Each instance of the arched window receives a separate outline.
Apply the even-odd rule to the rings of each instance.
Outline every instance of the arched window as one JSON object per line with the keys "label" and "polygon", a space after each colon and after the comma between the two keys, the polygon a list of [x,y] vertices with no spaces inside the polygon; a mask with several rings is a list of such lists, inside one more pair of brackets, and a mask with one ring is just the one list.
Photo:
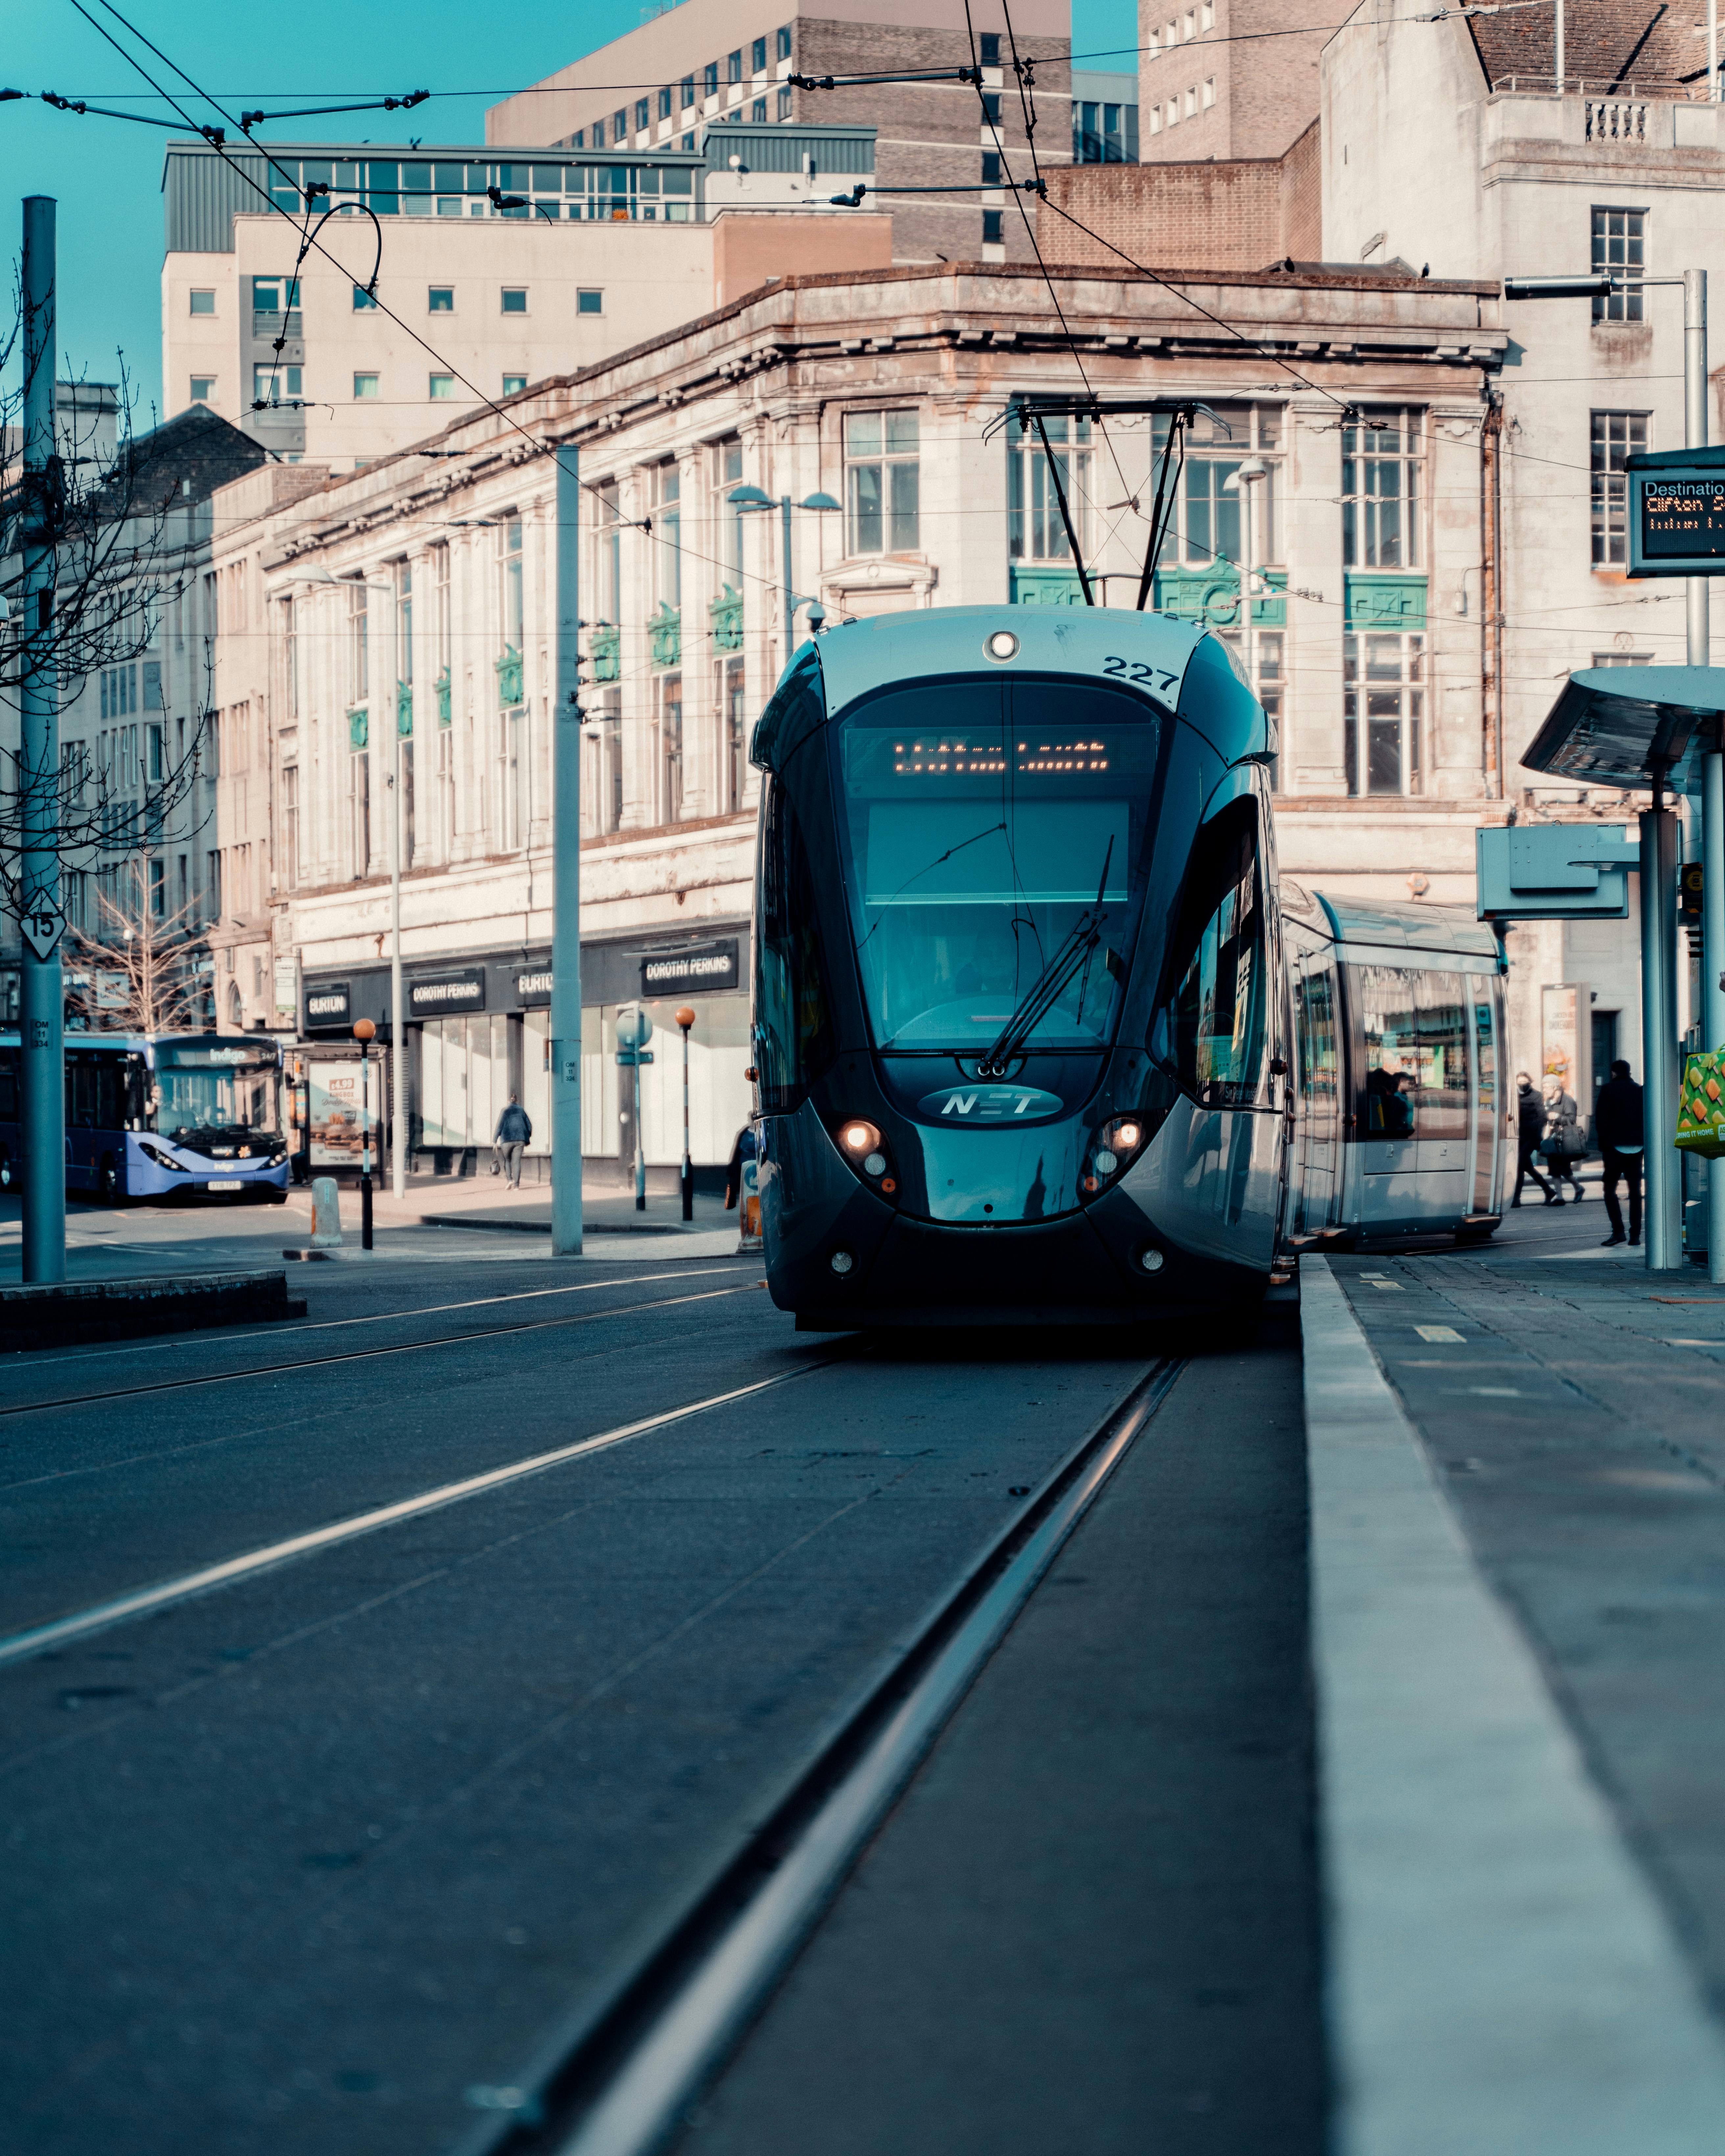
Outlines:
{"label": "arched window", "polygon": [[229,981],[227,995],[228,1023],[236,1029],[243,1029],[244,1019],[244,1001],[238,981]]}

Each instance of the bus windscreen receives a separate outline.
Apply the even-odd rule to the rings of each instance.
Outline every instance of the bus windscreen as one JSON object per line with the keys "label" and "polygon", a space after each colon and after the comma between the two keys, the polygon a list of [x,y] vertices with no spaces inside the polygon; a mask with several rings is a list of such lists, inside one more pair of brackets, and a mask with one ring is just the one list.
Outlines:
{"label": "bus windscreen", "polygon": [[277,1138],[281,1130],[280,1058],[238,1046],[163,1045],[156,1050],[157,1088],[155,1127],[161,1134],[192,1147],[218,1140],[242,1142]]}

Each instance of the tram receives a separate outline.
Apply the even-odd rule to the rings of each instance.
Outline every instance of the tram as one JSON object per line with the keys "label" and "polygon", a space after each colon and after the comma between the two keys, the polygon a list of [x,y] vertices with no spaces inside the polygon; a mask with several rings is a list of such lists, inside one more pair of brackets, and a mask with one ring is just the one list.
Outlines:
{"label": "tram", "polygon": [[1495,943],[1460,922],[1400,970],[1415,977],[1405,1029],[1383,974],[1415,947],[1409,924],[1307,899],[1285,909],[1276,871],[1268,773],[1275,735],[1226,645],[1205,629],[1153,613],[1015,607],[927,610],[846,624],[799,651],[757,725],[751,754],[764,776],[755,900],[753,1048],[762,1225],[770,1292],[804,1330],[916,1324],[1123,1323],[1255,1301],[1291,1243],[1371,1231],[1428,1230],[1445,1213],[1406,1188],[1427,1176],[1422,1090],[1439,1022],[1429,983],[1468,977],[1492,1015],[1458,1064],[1444,1035],[1440,1144],[1456,1148],[1441,1199],[1473,1232],[1487,1232],[1501,1169],[1449,1134],[1458,1082],[1472,1115],[1495,1116],[1495,1063],[1475,1088],[1478,1040],[1502,1039]]}
{"label": "tram", "polygon": [[[110,1203],[141,1198],[199,1198],[285,1202],[289,1168],[282,1120],[281,1049],[270,1037],[88,1033],[67,1034],[64,1050],[65,1188]],[[19,1089],[19,1035],[0,1034],[0,1192],[18,1188],[23,1162]]]}

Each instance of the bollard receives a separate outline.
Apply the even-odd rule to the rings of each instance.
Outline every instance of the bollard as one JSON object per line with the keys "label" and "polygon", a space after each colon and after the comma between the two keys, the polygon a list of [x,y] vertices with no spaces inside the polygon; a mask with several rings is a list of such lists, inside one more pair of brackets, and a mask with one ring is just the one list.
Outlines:
{"label": "bollard", "polygon": [[312,1179],[313,1223],[311,1243],[314,1249],[341,1246],[342,1236],[337,1187],[334,1178],[325,1176]]}

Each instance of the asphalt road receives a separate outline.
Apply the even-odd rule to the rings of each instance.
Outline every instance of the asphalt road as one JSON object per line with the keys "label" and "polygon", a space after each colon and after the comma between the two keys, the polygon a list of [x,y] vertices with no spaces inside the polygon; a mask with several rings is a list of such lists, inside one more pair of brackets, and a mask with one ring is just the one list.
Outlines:
{"label": "asphalt road", "polygon": [[[556,1261],[434,1246],[439,1260],[305,1268],[305,1322],[13,1359],[0,1369],[0,2071],[8,2144],[41,2156],[208,2151],[419,2156],[457,2147],[559,2026],[603,1998],[1032,1490],[1171,1346],[1134,1338],[931,1340],[906,1350],[795,1335],[746,1260]],[[1322,2097],[1297,1353],[1274,1319],[1251,1344],[1175,1343],[1189,1366],[993,1661],[692,2132],[722,2148],[1317,2151]],[[6,1640],[121,1596],[639,1422],[763,1383],[758,1389],[8,1662]],[[1056,2114],[1018,2100],[1034,2031],[1061,2086],[1091,2091]],[[855,2114],[842,2144],[818,2127],[835,2101]]]}

